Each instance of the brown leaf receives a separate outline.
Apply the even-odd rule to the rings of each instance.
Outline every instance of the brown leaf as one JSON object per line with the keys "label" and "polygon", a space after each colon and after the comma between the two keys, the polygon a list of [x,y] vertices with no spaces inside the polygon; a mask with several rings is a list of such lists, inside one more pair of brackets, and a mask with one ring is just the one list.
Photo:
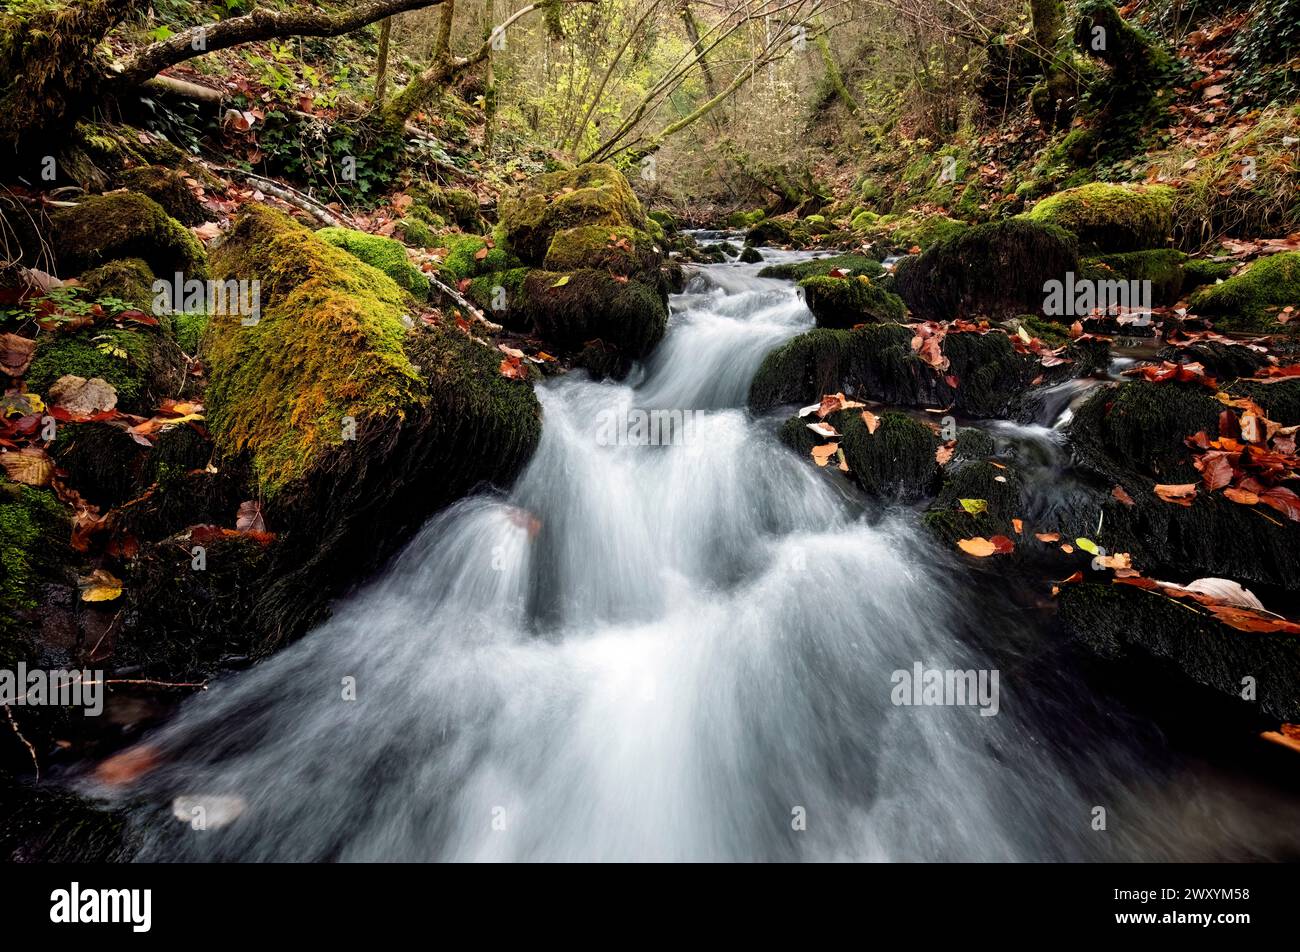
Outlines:
{"label": "brown leaf", "polygon": [[29,366],[36,348],[35,340],[10,333],[0,334],[0,370],[12,377],[20,377],[25,374]]}
{"label": "brown leaf", "polygon": [[869,434],[874,434],[880,423],[880,418],[876,415],[868,410],[862,410],[862,417],[863,421],[867,427]]}
{"label": "brown leaf", "polygon": [[1035,533],[1035,538],[1042,542],[1046,543],[1057,542],[1060,538],[1059,532],[1052,532],[1048,533]]}
{"label": "brown leaf", "polygon": [[96,602],[115,600],[122,594],[122,581],[103,568],[93,570],[90,576],[81,577],[78,581],[78,586],[81,592],[81,601]]}
{"label": "brown leaf", "polygon": [[1229,487],[1224,490],[1225,497],[1236,503],[1246,505],[1254,505],[1259,503],[1260,499],[1258,495],[1252,492],[1234,487]]}
{"label": "brown leaf", "polygon": [[1135,502],[1128,492],[1121,485],[1116,485],[1112,490],[1111,494],[1115,499],[1128,506],[1134,506]]}
{"label": "brown leaf", "polygon": [[813,459],[819,467],[825,467],[829,461],[838,451],[838,444],[832,443],[816,446],[811,449],[811,455]]}
{"label": "brown leaf", "polygon": [[974,538],[958,540],[957,544],[960,550],[975,557],[988,557],[999,551],[995,543],[982,537],[974,537]]}
{"label": "brown leaf", "polygon": [[44,450],[38,447],[26,447],[17,452],[6,452],[0,455],[0,465],[11,480],[26,485],[40,487],[49,485],[54,472],[54,465],[52,460]]}
{"label": "brown leaf", "polygon": [[249,500],[244,502],[239,506],[236,523],[236,530],[242,532],[267,532],[262,512],[262,502],[254,500]]}
{"label": "brown leaf", "polygon": [[1197,494],[1197,483],[1187,484],[1156,484],[1153,488],[1157,496],[1164,502],[1177,504],[1186,507],[1191,507]]}
{"label": "brown leaf", "polygon": [[159,763],[160,759],[158,749],[148,744],[141,744],[116,754],[99,764],[94,773],[97,781],[110,786],[123,786],[132,783],[153,770]]}
{"label": "brown leaf", "polygon": [[1279,486],[1270,488],[1258,493],[1259,501],[1264,504],[1282,513],[1292,521],[1300,521],[1300,497],[1293,491],[1286,487]]}
{"label": "brown leaf", "polygon": [[117,404],[117,394],[113,386],[99,376],[88,379],[74,375],[64,375],[50,385],[48,395],[54,405],[66,409],[73,421],[83,420],[103,412],[114,410]]}

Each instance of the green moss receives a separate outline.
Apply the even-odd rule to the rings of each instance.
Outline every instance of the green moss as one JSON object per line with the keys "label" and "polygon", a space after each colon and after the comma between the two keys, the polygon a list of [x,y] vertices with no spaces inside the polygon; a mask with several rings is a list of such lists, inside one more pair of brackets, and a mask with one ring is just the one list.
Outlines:
{"label": "green moss", "polygon": [[1019,317],[1018,322],[1031,336],[1039,339],[1053,347],[1059,347],[1068,344],[1071,339],[1067,330],[1060,324],[1043,318],[1037,315],[1027,314]]}
{"label": "green moss", "polygon": [[1195,288],[1229,278],[1233,270],[1233,263],[1229,261],[1213,261],[1208,259],[1190,258],[1184,262],[1184,282],[1186,288]]}
{"label": "green moss", "polygon": [[89,197],[73,208],[61,209],[52,216],[54,243],[61,274],[79,274],[105,262],[123,258],[142,258],[154,273],[169,276],[180,271],[186,279],[207,277],[203,250],[189,230],[165,213],[157,203],[145,196],[124,192]]}
{"label": "green moss", "polygon": [[884,267],[876,260],[860,254],[842,254],[810,260],[768,266],[759,271],[759,277],[789,279],[797,281],[810,277],[827,275],[831,270],[841,270],[854,274],[863,274],[873,279],[884,274]]}
{"label": "green moss", "polygon": [[210,319],[206,313],[200,312],[186,312],[182,310],[173,314],[171,318],[173,334],[177,344],[185,354],[192,356],[197,355],[203,334],[207,327]]}
{"label": "green moss", "polygon": [[755,263],[760,263],[764,260],[761,253],[757,249],[752,246],[745,246],[741,251],[738,260],[742,263],[752,264]]}
{"label": "green moss", "polygon": [[904,414],[893,411],[881,413],[875,434],[871,434],[859,411],[845,411],[835,415],[834,424],[842,435],[841,445],[854,480],[866,491],[874,495],[901,501],[911,501],[930,494],[938,478],[939,470],[935,457],[938,441],[933,431],[922,423]]}
{"label": "green moss", "polygon": [[544,261],[544,269],[552,271],[567,271],[582,268],[605,269],[617,274],[628,275],[657,268],[662,256],[658,246],[648,233],[628,226],[583,225],[557,232],[552,240]]}
{"label": "green moss", "polygon": [[959,316],[987,316],[997,319],[1043,311],[1046,281],[1059,280],[1078,268],[1077,248],[1071,234],[1054,225],[1017,218],[974,226],[954,237],[934,245],[918,258],[901,261],[895,273],[897,291],[913,312],[927,319],[944,320]]}
{"label": "green moss", "polygon": [[319,238],[335,247],[341,248],[360,260],[383,272],[401,287],[423,300],[428,296],[430,286],[428,280],[410,260],[403,245],[394,239],[339,227],[326,227],[315,232]]}
{"label": "green moss", "polygon": [[407,246],[426,248],[433,247],[435,240],[434,233],[430,225],[415,217],[410,217],[399,220],[395,232]]}
{"label": "green moss", "polygon": [[646,221],[639,202],[623,174],[609,165],[595,164],[546,174],[524,184],[517,192],[501,197],[500,217],[509,247],[526,263],[541,265],[556,233],[579,225],[626,226],[644,230]]}
{"label": "green moss", "polygon": [[1179,298],[1184,284],[1184,263],[1187,257],[1183,252],[1170,248],[1158,248],[1144,251],[1113,253],[1087,259],[1082,264],[1085,271],[1090,266],[1101,266],[1107,271],[1106,278],[1151,282],[1151,302],[1157,306],[1171,304]]}
{"label": "green moss", "polygon": [[151,412],[164,394],[183,380],[179,356],[174,346],[159,330],[143,328],[139,330],[90,328],[72,332],[55,332],[41,336],[26,378],[30,390],[44,394],[59,377],[70,374],[88,379],[99,377],[111,384],[117,393],[119,409],[137,412]]}
{"label": "green moss", "polygon": [[901,322],[907,317],[903,301],[897,296],[883,289],[864,276],[845,278],[815,276],[801,280],[798,286],[803,290],[806,302],[820,327],[846,328],[862,323]]}
{"label": "green moss", "polygon": [[1257,403],[1265,412],[1269,419],[1288,427],[1300,424],[1300,378],[1274,378],[1268,381],[1238,380],[1223,389],[1233,395],[1246,397]]}
{"label": "green moss", "polygon": [[969,228],[968,223],[941,215],[918,216],[910,215],[887,215],[878,219],[873,228],[868,230],[866,236],[869,241],[902,251],[917,247],[923,250],[958,236]]}
{"label": "green moss", "polygon": [[492,314],[494,320],[513,324],[524,320],[521,313],[524,297],[524,282],[531,270],[523,267],[518,267],[503,271],[499,271],[473,278],[466,294],[476,305]]}
{"label": "green moss", "polygon": [[782,219],[773,218],[759,221],[749,228],[745,236],[745,243],[753,246],[772,245],[786,245],[792,242],[791,223]]}
{"label": "green moss", "polygon": [[254,206],[244,213],[213,260],[217,278],[260,279],[262,292],[261,318],[255,326],[243,326],[238,317],[214,316],[204,341],[209,378],[209,421],[218,446],[228,454],[249,454],[263,491],[270,496],[310,468],[328,448],[342,444],[344,418],[379,417],[398,423],[419,397],[418,376],[403,351],[405,294],[387,275],[323,241],[304,228],[270,209]]}
{"label": "green moss", "polygon": [[1283,306],[1300,304],[1300,252],[1286,252],[1256,260],[1241,273],[1218,284],[1198,290],[1189,300],[1189,309],[1197,314],[1224,315],[1227,326],[1245,328],[1276,328],[1276,313]]}
{"label": "green moss", "polygon": [[498,239],[466,234],[450,233],[436,239],[448,251],[439,267],[440,276],[456,281],[516,268],[522,264],[517,256]]}
{"label": "green moss", "polygon": [[[952,546],[960,539],[981,536],[987,538],[996,535],[1015,536],[1011,520],[1023,516],[1021,477],[1013,467],[997,466],[984,458],[951,462],[945,469],[942,488],[923,519],[927,527],[946,545]],[[984,501],[987,505],[983,511],[973,514],[960,504],[963,499]]]}
{"label": "green moss", "polygon": [[184,172],[153,165],[126,170],[117,176],[117,185],[148,197],[157,203],[170,216],[185,225],[197,225],[209,220],[209,215],[189,187]]}
{"label": "green moss", "polygon": [[[658,224],[661,228],[665,236],[671,236],[677,233],[680,229],[676,218],[670,212],[660,209],[656,209],[648,213],[648,219]],[[762,214],[760,209],[759,216]],[[738,225],[733,227],[742,227]]]}
{"label": "green moss", "polygon": [[1165,247],[1172,233],[1172,204],[1173,190],[1165,186],[1145,186],[1092,183],[1054,194],[1037,203],[1024,217],[1032,221],[1059,226],[1077,235],[1082,251],[1095,253],[1122,252]]}
{"label": "green moss", "polygon": [[0,667],[11,668],[25,656],[24,629],[16,614],[37,608],[37,586],[41,579],[57,574],[59,561],[66,551],[71,529],[69,513],[49,490],[19,485],[0,476]]}
{"label": "green moss", "polygon": [[146,262],[138,257],[111,261],[84,273],[79,280],[87,292],[97,298],[116,297],[143,311],[151,311],[155,295],[152,287],[155,277]]}

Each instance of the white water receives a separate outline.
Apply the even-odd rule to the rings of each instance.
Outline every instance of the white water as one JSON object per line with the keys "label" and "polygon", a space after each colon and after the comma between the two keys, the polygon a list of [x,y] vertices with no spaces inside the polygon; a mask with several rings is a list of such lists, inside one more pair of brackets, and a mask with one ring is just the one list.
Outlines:
{"label": "white water", "polygon": [[[433,519],[380,579],[336,609],[332,621],[270,661],[215,685],[152,738],[164,761],[132,794],[147,859],[548,860],[1020,859],[1203,856],[1269,836],[1235,803],[1241,787],[1176,776],[1157,781],[1144,752],[1098,753],[1082,784],[1054,760],[1052,740],[1024,723],[1025,697],[1055,688],[1003,671],[999,716],[980,717],[977,708],[892,706],[890,672],[912,666],[980,668],[989,664],[962,637],[976,611],[947,557],[926,544],[913,512],[886,513],[868,522],[863,501],[774,441],[770,425],[741,410],[751,375],[768,349],[812,324],[790,283],[756,279],[757,266],[711,266],[676,300],[670,336],[628,386],[563,378],[540,389],[545,415],[542,445],[509,497],[470,497]],[[709,409],[689,446],[600,446],[594,420],[612,406]],[[247,803],[242,816],[223,829],[196,831],[170,816],[172,797],[233,795]],[[1094,803],[1109,804],[1119,828],[1101,835],[1088,827]],[[1029,639],[1025,623],[994,615],[1008,641]],[[1216,813],[1214,831],[1204,833],[1197,805]],[[357,700],[342,699],[344,678],[355,678]],[[1095,735],[1098,725],[1067,722],[1065,729]],[[807,829],[791,828],[801,808]]]}

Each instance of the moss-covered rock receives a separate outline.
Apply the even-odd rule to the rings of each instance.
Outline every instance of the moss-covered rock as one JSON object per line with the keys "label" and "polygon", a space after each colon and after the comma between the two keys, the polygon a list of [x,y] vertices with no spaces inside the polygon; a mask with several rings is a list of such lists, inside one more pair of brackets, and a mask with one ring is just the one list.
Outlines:
{"label": "moss-covered rock", "polygon": [[1278,329],[1276,314],[1283,306],[1300,306],[1300,252],[1286,252],[1256,260],[1241,273],[1218,284],[1202,288],[1192,295],[1188,303],[1192,313],[1220,316],[1225,327],[1246,329]]}
{"label": "moss-covered rock", "polygon": [[425,222],[417,218],[409,217],[398,221],[393,233],[407,246],[422,248],[429,248],[434,246],[436,238],[433,228]]}
{"label": "moss-covered rock", "polygon": [[1187,257],[1184,253],[1172,248],[1160,248],[1143,251],[1113,253],[1085,259],[1081,264],[1081,274],[1087,276],[1095,272],[1100,280],[1118,279],[1150,282],[1151,294],[1150,303],[1156,306],[1168,305],[1178,300],[1184,285],[1184,263]]}
{"label": "moss-covered rock", "polygon": [[186,174],[179,170],[153,165],[147,165],[126,170],[117,176],[117,185],[146,196],[156,202],[170,216],[185,225],[199,225],[211,217],[189,187]]}
{"label": "moss-covered rock", "polygon": [[1195,288],[1227,279],[1232,275],[1233,265],[1231,261],[1217,261],[1201,258],[1189,258],[1184,261],[1184,283],[1186,288]]}
{"label": "moss-covered rock", "polygon": [[902,322],[906,316],[905,306],[898,296],[883,289],[863,275],[855,277],[814,276],[801,280],[798,285],[819,327],[846,328],[865,323]]}
{"label": "moss-covered rock", "polygon": [[514,192],[503,196],[500,203],[500,216],[508,246],[527,263],[541,266],[556,234],[566,229],[582,225],[595,225],[603,227],[623,226],[644,230],[646,221],[639,202],[623,174],[610,165],[595,164],[544,174],[526,183]]}
{"label": "moss-covered rock", "polygon": [[468,232],[479,233],[486,230],[480,212],[478,198],[474,193],[464,189],[444,188],[428,183],[418,183],[407,190],[415,200],[408,211],[414,217],[419,217],[432,227],[442,227],[447,221]]}
{"label": "moss-covered rock", "polygon": [[666,300],[658,288],[640,280],[619,280],[606,271],[585,269],[563,274],[540,270],[529,272],[524,280],[519,315],[545,340],[563,349],[575,349],[594,339],[599,339],[630,359],[647,355],[664,335],[667,322]]}
{"label": "moss-covered rock", "polygon": [[439,244],[448,250],[439,267],[439,273],[446,279],[457,281],[521,267],[521,261],[511,250],[505,247],[499,237],[487,237],[457,233],[448,233],[438,238]]}
{"label": "moss-covered rock", "polygon": [[1117,475],[1127,472],[1141,473],[1156,482],[1177,483],[1198,481],[1199,475],[1192,466],[1185,439],[1200,431],[1216,433],[1222,405],[1199,385],[1134,381],[1112,387],[1100,388],[1077,409],[1069,430],[1076,453],[1100,472]]}
{"label": "moss-covered rock", "polygon": [[318,463],[322,453],[343,443],[344,419],[382,418],[396,424],[417,398],[419,377],[404,352],[406,296],[388,276],[270,209],[252,206],[238,222],[212,262],[217,279],[258,279],[261,283],[261,317],[255,325],[246,327],[238,316],[213,317],[205,342],[209,376],[209,419],[219,447],[231,454],[249,453],[264,493],[271,495]]}
{"label": "moss-covered rock", "polygon": [[662,252],[652,237],[644,231],[628,226],[581,225],[557,232],[551,242],[543,263],[545,270],[561,272],[582,269],[602,269],[624,276],[657,269],[662,259]]}
{"label": "moss-covered rock", "polygon": [[[1024,516],[1023,483],[1015,468],[965,454],[959,457],[955,452],[953,461],[945,468],[942,489],[925,514],[924,522],[928,529],[947,546],[953,546],[959,539],[1000,535],[1015,537],[1013,519]],[[973,501],[983,505],[968,506],[962,500]]]}
{"label": "moss-covered rock", "polygon": [[0,476],[0,668],[12,670],[18,662],[27,658],[30,650],[31,613],[37,611],[42,582],[67,574],[63,564],[67,551],[71,528],[70,515],[50,490],[20,485]]}
{"label": "moss-covered rock", "polygon": [[1087,254],[1136,251],[1165,247],[1170,240],[1173,225],[1172,212],[1173,190],[1165,186],[1150,186],[1091,183],[1054,194],[1038,202],[1024,217],[1032,221],[1059,226],[1077,236],[1081,250]]}
{"label": "moss-covered rock", "polygon": [[749,407],[759,411],[778,406],[807,401],[813,396],[837,392],[849,331],[818,329],[796,336],[768,354],[752,379],[748,400]]}
{"label": "moss-covered rock", "polygon": [[144,477],[149,453],[123,429],[102,421],[61,425],[50,451],[60,468],[68,473],[67,483],[91,503],[107,511],[138,496],[148,484]]}
{"label": "moss-covered rock", "polygon": [[142,311],[150,312],[155,296],[153,286],[155,277],[145,260],[138,258],[128,258],[108,262],[83,274],[79,280],[86,292],[98,299],[109,297],[117,298]]}
{"label": "moss-covered rock", "polygon": [[1062,587],[1058,600],[1061,619],[1070,632],[1104,657],[1117,660],[1136,654],[1156,658],[1197,682],[1241,700],[1243,679],[1250,677],[1256,687],[1255,702],[1262,713],[1282,721],[1294,722],[1300,715],[1300,640],[1285,634],[1247,634],[1223,624],[1196,604],[1125,585],[1087,583]]}
{"label": "moss-covered rock", "polygon": [[[840,445],[849,469],[850,478],[869,494],[886,500],[909,503],[933,494],[938,482],[939,468],[935,459],[938,440],[933,429],[898,411],[885,411],[878,415],[875,432],[871,432],[860,410],[847,410],[830,414],[825,420],[841,433]],[[781,441],[802,455],[807,455],[812,447],[827,441],[808,430],[809,419],[796,416],[786,421],[779,433]]]}
{"label": "moss-covered rock", "polygon": [[112,385],[118,396],[118,409],[150,416],[163,397],[178,392],[185,375],[183,354],[164,328],[141,327],[137,329],[92,327],[71,331],[64,330],[41,335],[26,378],[29,390],[44,394],[62,376],[73,375],[89,379],[99,377]]}
{"label": "moss-covered rock", "polygon": [[930,248],[920,256],[900,262],[895,274],[897,292],[915,314],[927,319],[944,320],[961,316],[987,316],[1000,320],[1024,313],[1041,313],[1046,299],[1045,285],[1051,280],[1060,281],[1078,268],[1077,246],[1069,233],[1053,225],[1017,219],[978,225]]}
{"label": "moss-covered rock", "polygon": [[771,245],[775,246],[792,244],[792,223],[784,219],[771,218],[758,221],[748,229],[745,235],[745,244],[756,246]]}
{"label": "moss-covered rock", "polygon": [[798,281],[811,277],[828,275],[832,270],[844,271],[852,275],[863,274],[870,278],[875,278],[884,274],[884,267],[876,260],[860,254],[843,254],[809,260],[767,266],[760,270],[759,277],[788,279]]}
{"label": "moss-covered rock", "polygon": [[393,239],[341,227],[326,227],[317,231],[317,236],[329,244],[346,251],[353,256],[384,273],[397,284],[420,299],[427,298],[430,288],[429,281],[410,260],[402,244]]}
{"label": "moss-covered rock", "polygon": [[169,276],[179,271],[188,279],[206,277],[204,253],[196,238],[150,198],[128,191],[89,197],[72,208],[61,209],[52,216],[53,241],[61,274],[78,274],[114,259],[142,258],[154,273]]}
{"label": "moss-covered rock", "polygon": [[739,262],[748,264],[760,263],[764,260],[762,255],[755,247],[747,245],[741,251],[738,257]]}
{"label": "moss-covered rock", "polygon": [[1252,400],[1262,408],[1269,419],[1284,426],[1294,426],[1300,423],[1300,378],[1291,377],[1287,378],[1272,378],[1265,380],[1237,380],[1222,389],[1235,396],[1242,396]]}

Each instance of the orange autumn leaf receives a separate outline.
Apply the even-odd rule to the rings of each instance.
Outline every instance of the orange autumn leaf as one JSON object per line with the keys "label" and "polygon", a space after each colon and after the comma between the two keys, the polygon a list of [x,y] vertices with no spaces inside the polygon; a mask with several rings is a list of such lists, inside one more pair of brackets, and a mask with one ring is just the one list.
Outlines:
{"label": "orange autumn leaf", "polygon": [[1130,506],[1135,505],[1135,502],[1127,491],[1121,486],[1117,485],[1112,490],[1111,496],[1125,505]]}
{"label": "orange autumn leaf", "polygon": [[1044,543],[1057,542],[1060,538],[1059,532],[1050,532],[1048,533],[1035,533],[1035,538]]}
{"label": "orange autumn leaf", "polygon": [[829,461],[839,450],[838,444],[832,443],[811,448],[811,454],[813,459],[819,467],[825,467]]}
{"label": "orange autumn leaf", "polygon": [[869,434],[874,434],[880,424],[880,418],[873,413],[867,410],[862,410],[862,416],[863,422],[867,427]]}
{"label": "orange autumn leaf", "polygon": [[1197,493],[1197,484],[1192,482],[1187,484],[1156,484],[1153,488],[1155,493],[1162,501],[1188,507],[1192,505]]}
{"label": "orange autumn leaf", "polygon": [[991,541],[982,537],[975,537],[967,539],[958,540],[957,544],[960,550],[975,557],[988,557],[998,552],[998,547]]}

